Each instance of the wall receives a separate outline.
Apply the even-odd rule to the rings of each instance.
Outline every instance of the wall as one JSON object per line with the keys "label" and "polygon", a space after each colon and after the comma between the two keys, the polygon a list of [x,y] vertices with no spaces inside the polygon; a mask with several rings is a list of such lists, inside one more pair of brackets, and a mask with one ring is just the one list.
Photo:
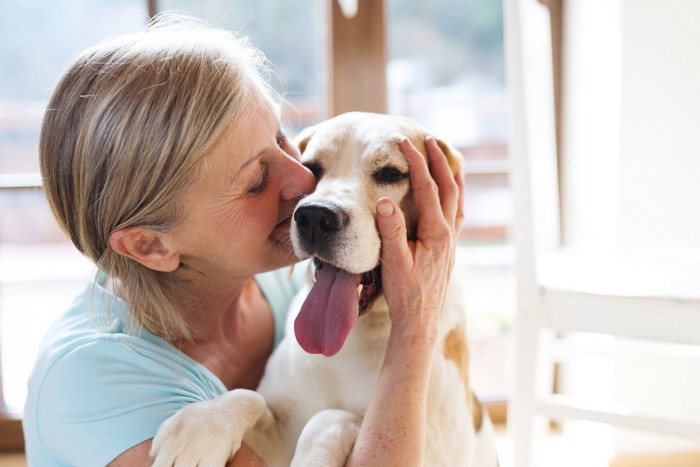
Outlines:
{"label": "wall", "polygon": [[[685,257],[697,254],[700,249],[700,89],[700,3],[695,0],[625,0],[622,11],[622,69],[620,139],[619,244],[623,249],[659,252],[666,255]],[[616,398],[633,407],[642,407],[656,413],[671,414],[691,420],[700,418],[700,403],[697,398],[697,390],[700,386],[700,362],[688,349],[679,346],[669,354],[633,354],[620,356],[617,361]],[[655,452],[669,450],[700,450],[700,442],[617,430],[616,445],[620,452]]]}
{"label": "wall", "polygon": [[629,0],[624,2],[622,19],[623,41],[621,101],[620,219],[619,232],[621,245],[637,249],[700,249],[700,72],[700,2],[693,0]]}

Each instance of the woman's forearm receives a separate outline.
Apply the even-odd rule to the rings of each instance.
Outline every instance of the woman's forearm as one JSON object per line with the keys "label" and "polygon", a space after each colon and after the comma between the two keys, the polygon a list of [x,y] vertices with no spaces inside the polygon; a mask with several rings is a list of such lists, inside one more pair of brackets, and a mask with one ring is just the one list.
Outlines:
{"label": "woman's forearm", "polygon": [[434,338],[429,336],[419,338],[400,336],[398,332],[392,332],[389,342],[384,363],[374,394],[364,418],[356,443],[346,464],[348,466],[419,466],[423,464],[425,441],[427,395],[431,366]]}

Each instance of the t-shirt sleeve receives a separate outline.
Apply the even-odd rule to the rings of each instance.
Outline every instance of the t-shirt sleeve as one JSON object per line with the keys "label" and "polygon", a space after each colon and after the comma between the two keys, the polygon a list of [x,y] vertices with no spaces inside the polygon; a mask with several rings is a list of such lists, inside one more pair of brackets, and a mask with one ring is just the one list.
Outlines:
{"label": "t-shirt sleeve", "polygon": [[35,416],[41,420],[39,438],[44,445],[69,465],[85,466],[105,465],[127,449],[154,437],[161,423],[187,404],[210,399],[221,394],[223,390],[195,366],[177,359],[162,349],[111,339],[102,339],[97,342],[86,343],[57,358],[45,374],[41,384]]}

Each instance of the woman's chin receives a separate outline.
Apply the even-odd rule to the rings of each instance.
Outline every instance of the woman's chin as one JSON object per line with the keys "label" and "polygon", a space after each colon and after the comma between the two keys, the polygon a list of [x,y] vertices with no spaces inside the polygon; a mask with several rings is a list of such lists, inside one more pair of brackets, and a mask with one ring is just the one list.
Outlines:
{"label": "woman's chin", "polygon": [[277,267],[281,267],[288,266],[295,263],[299,261],[299,259],[296,255],[291,244],[288,239],[285,243],[279,242],[274,243],[274,248],[270,251],[273,253],[269,256],[270,260],[277,264]]}

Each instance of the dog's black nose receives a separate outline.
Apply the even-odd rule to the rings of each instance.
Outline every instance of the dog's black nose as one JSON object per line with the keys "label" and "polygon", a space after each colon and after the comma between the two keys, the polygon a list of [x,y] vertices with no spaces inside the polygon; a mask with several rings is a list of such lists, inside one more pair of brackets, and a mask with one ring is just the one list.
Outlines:
{"label": "dog's black nose", "polygon": [[329,236],[343,228],[348,223],[348,217],[344,210],[332,204],[311,203],[298,207],[294,213],[294,218],[297,224],[298,231],[304,242],[309,246],[319,247],[319,243],[325,242]]}

